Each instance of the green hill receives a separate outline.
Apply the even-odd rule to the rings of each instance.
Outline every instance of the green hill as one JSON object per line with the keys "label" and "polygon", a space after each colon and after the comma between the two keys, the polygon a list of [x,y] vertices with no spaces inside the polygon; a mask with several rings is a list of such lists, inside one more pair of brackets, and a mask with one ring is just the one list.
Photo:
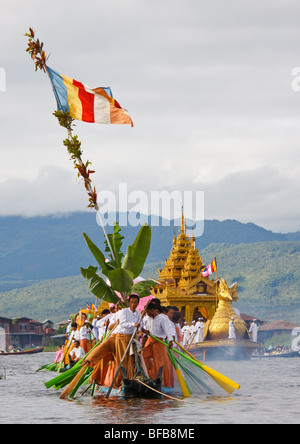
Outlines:
{"label": "green hill", "polygon": [[[38,281],[42,279],[51,279],[76,275],[80,274],[80,267],[87,267],[91,260],[90,253],[81,234],[85,232],[102,249],[104,237],[102,230],[97,224],[95,214],[91,212],[79,212],[77,213],[38,217],[26,218],[18,216],[8,217],[0,217],[0,280],[2,284],[1,290],[7,290],[22,286],[22,281]],[[226,243],[233,244],[278,241],[288,241],[288,236],[279,233],[275,233],[251,223],[244,224],[234,220],[219,221],[215,220],[205,220],[203,235],[197,239],[197,246],[201,251],[212,243]],[[148,258],[148,263],[158,262],[169,256],[174,231],[174,220],[165,227],[166,221],[157,217],[157,226],[152,226],[152,238],[151,247]],[[121,231],[126,240],[124,247],[133,241],[139,227],[124,226]],[[179,229],[175,227],[176,233]]]}
{"label": "green hill", "polygon": [[[296,241],[276,241],[234,245],[226,244],[212,244],[199,251],[205,264],[209,264],[216,255],[218,260],[218,276],[224,277],[228,283],[238,282],[238,292],[239,300],[237,306],[241,312],[247,313],[264,320],[283,319],[293,322],[300,323],[300,271],[299,267],[300,259],[300,243]],[[42,321],[46,319],[50,319],[55,322],[68,318],[70,314],[85,306],[87,302],[94,302],[94,296],[90,293],[84,280],[81,276],[75,276],[56,279],[43,280],[27,286],[0,293],[0,312],[1,316],[14,317],[23,315]],[[163,265],[163,261],[147,264],[143,273],[144,277],[158,277],[157,269]],[[168,257],[171,246],[169,239],[169,246]]]}

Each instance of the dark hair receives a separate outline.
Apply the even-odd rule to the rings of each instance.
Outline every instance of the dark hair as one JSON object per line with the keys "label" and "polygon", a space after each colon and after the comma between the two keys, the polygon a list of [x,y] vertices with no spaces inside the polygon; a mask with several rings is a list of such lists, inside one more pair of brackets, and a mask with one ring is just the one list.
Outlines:
{"label": "dark hair", "polygon": [[173,317],[173,321],[174,323],[178,323],[181,317],[181,313],[179,311],[175,311]]}
{"label": "dark hair", "polygon": [[76,327],[77,329],[78,326],[76,322],[73,322],[71,325],[71,327]]}
{"label": "dark hair", "polygon": [[155,304],[151,302],[149,302],[147,306],[147,310],[152,310],[157,308]]}
{"label": "dark hair", "polygon": [[105,309],[100,313],[103,314],[110,314],[110,310],[109,309]]}
{"label": "dark hair", "polygon": [[140,299],[138,294],[133,293],[129,296],[128,300],[135,298],[136,299],[139,301]]}
{"label": "dark hair", "polygon": [[154,298],[151,300],[151,304],[152,303],[156,305],[161,305],[161,303],[160,299],[156,298]]}
{"label": "dark hair", "polygon": [[169,309],[168,311],[168,307],[165,306],[161,306],[161,309],[163,313],[168,313]]}

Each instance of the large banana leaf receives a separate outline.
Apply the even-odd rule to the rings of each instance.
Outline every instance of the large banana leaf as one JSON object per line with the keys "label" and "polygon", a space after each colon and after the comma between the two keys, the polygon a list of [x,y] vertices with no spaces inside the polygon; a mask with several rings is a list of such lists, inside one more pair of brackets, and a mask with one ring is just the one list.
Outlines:
{"label": "large banana leaf", "polygon": [[89,266],[87,269],[81,268],[81,274],[89,281],[89,287],[92,293],[98,298],[114,304],[118,303],[120,300],[113,289],[97,274],[97,267]]}
{"label": "large banana leaf", "polygon": [[150,280],[144,280],[146,281],[141,281],[133,285],[131,289],[131,293],[135,293],[139,295],[140,298],[142,298],[150,295],[151,293],[151,289],[157,286],[157,282]]}
{"label": "large banana leaf", "polygon": [[122,240],[125,238],[120,234],[121,229],[117,222],[115,222],[113,234],[108,234],[110,245],[113,251],[114,257],[112,256],[110,247],[109,246],[107,240],[105,240],[106,247],[105,250],[108,254],[110,256],[111,260],[110,264],[114,267],[112,268],[117,268],[121,267],[121,262],[124,255],[121,251],[122,244]]}
{"label": "large banana leaf", "polygon": [[122,268],[127,270],[133,273],[133,277],[136,278],[141,274],[150,249],[151,239],[151,228],[148,224],[144,224],[141,228],[133,244],[127,248],[126,256],[124,258],[122,264]]}
{"label": "large banana leaf", "polygon": [[91,240],[87,235],[86,233],[83,233],[83,236],[90,250],[97,262],[100,266],[101,268],[101,272],[106,276],[108,276],[109,269],[113,269],[112,268],[111,264],[106,262],[104,254],[101,251]]}
{"label": "large banana leaf", "polygon": [[119,292],[123,294],[124,293],[130,293],[133,286],[133,273],[120,267],[116,269],[109,271],[108,275],[109,281],[110,279],[111,286],[114,290]]}

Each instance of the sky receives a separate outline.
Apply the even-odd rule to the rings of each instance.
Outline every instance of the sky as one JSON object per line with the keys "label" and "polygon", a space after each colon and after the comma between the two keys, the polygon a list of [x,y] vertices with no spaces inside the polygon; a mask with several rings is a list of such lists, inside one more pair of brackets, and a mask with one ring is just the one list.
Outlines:
{"label": "sky", "polygon": [[[35,72],[33,63],[25,51],[27,42],[24,34],[31,25],[44,45],[50,67],[91,87],[110,86],[116,99],[129,112],[135,126],[90,124],[77,121],[74,131],[82,142],[83,160],[91,160],[94,171],[93,180],[101,200],[109,192],[116,196],[118,209],[122,204],[119,194],[124,183],[128,192],[128,209],[139,209],[138,195],[148,196],[145,210],[145,198],[140,211],[158,211],[151,200],[152,192],[188,192],[204,196],[204,219],[236,219],[242,222],[252,222],[270,230],[283,233],[300,230],[300,150],[300,92],[295,68],[300,67],[300,3],[296,0],[272,0],[244,2],[237,0],[135,0],[85,1],[84,5],[78,1],[2,0],[0,19],[0,215],[22,215],[27,217],[85,210],[88,203],[82,183],[78,179],[62,141],[68,136],[52,114],[57,107],[47,74]],[[181,207],[175,205],[174,217],[180,215]]]}

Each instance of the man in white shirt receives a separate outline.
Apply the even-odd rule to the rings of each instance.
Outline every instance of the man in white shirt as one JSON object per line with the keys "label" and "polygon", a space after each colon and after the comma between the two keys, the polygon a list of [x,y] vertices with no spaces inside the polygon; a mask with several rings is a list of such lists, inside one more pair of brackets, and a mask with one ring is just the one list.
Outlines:
{"label": "man in white shirt", "polygon": [[112,315],[108,309],[106,309],[101,312],[100,319],[98,319],[96,324],[98,335],[97,339],[100,341],[103,339],[105,334],[108,329],[109,321],[109,319]]}
{"label": "man in white shirt", "polygon": [[[164,366],[163,377],[163,384],[166,388],[172,386],[168,369],[169,369],[168,358],[166,347],[162,344],[149,336],[142,353],[149,374],[154,380],[157,376],[160,368]],[[150,302],[147,308],[147,313],[153,320],[152,325],[152,329],[150,332],[146,330],[142,329],[145,334],[149,335],[151,334],[159,339],[163,340],[168,339],[169,347],[173,348],[173,333],[170,328],[169,319],[161,313],[162,309]]]}
{"label": "man in white shirt", "polygon": [[91,333],[92,327],[90,323],[86,320],[83,325],[80,329],[80,346],[84,349],[85,353],[88,353],[91,349],[91,341],[92,337]]}
{"label": "man in white shirt", "polygon": [[254,342],[258,342],[258,332],[259,328],[256,322],[258,321],[255,319],[253,319],[253,323],[252,321],[249,331],[252,335],[252,341]]}
{"label": "man in white shirt", "polygon": [[98,342],[98,334],[99,336],[97,322],[101,319],[100,315],[97,315],[95,319],[94,318],[92,322],[93,330],[93,334],[95,337]]}
{"label": "man in white shirt", "polygon": [[201,342],[203,342],[203,331],[205,326],[203,322],[203,318],[198,318],[198,320],[195,325],[196,329],[196,333],[194,341],[195,344]]}
{"label": "man in white shirt", "polygon": [[234,320],[236,318],[232,317],[230,322],[229,323],[229,339],[236,339],[236,335],[235,331]]}
{"label": "man in white shirt", "polygon": [[183,328],[182,326],[183,340],[183,346],[185,347],[188,343],[190,335],[190,328],[188,324],[189,323],[185,321],[184,324]]}
{"label": "man in white shirt", "polygon": [[69,358],[70,366],[72,366],[77,362],[85,357],[86,354],[84,350],[80,345],[80,342],[76,340],[74,342],[74,347],[71,352],[70,351]]}
{"label": "man in white shirt", "polygon": [[[95,367],[91,378],[97,381],[96,382],[103,379],[103,375],[99,373],[99,369],[101,369],[101,364],[104,369],[106,366],[101,363],[102,359],[106,359],[107,356],[113,356],[115,370],[117,370],[127,348],[127,346],[136,328],[139,328],[141,315],[136,309],[139,303],[139,297],[135,294],[129,295],[129,307],[119,311],[117,314],[119,324],[117,328],[118,330],[116,334],[112,335],[104,341],[89,354],[83,364],[88,363]],[[122,365],[125,369],[129,379],[132,379],[134,375],[134,357],[127,354]],[[122,372],[119,372],[118,376],[115,382],[115,386],[118,387],[122,384]]]}
{"label": "man in white shirt", "polygon": [[192,344],[195,338],[196,333],[196,329],[195,320],[194,321],[193,319],[192,324],[190,327],[190,335],[188,345]]}

